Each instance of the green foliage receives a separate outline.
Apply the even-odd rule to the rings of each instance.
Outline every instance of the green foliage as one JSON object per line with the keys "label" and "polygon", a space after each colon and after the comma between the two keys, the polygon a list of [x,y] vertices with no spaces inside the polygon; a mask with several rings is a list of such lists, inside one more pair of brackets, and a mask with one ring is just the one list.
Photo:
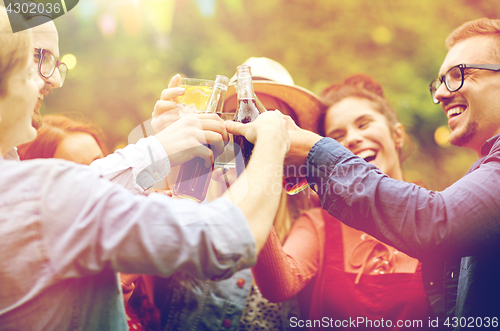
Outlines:
{"label": "green foliage", "polygon": [[[130,0],[100,1],[86,0],[98,9],[89,19],[83,19],[79,12],[81,4],[55,22],[59,29],[61,54],[70,53],[77,57],[79,63],[69,73],[66,85],[46,100],[45,113],[80,112],[104,128],[111,148],[126,142],[131,129],[149,118],[155,103],[173,75],[179,73],[191,77],[214,79],[217,73],[232,77],[236,67],[250,56],[266,56],[283,64],[289,71],[297,84],[318,93],[321,89],[354,73],[366,72],[381,82],[389,99],[398,113],[415,146],[415,153],[405,164],[406,178],[412,180],[424,180],[430,189],[442,189],[464,174],[476,156],[459,148],[441,148],[436,145],[433,136],[436,127],[447,123],[440,107],[431,103],[427,84],[435,77],[446,54],[444,40],[451,31],[466,21],[484,16],[497,17],[500,12],[500,1],[457,0],[381,1],[356,0],[342,1],[320,0],[218,0],[214,17],[203,17],[194,0],[176,0],[172,18],[165,10],[163,25],[168,27],[171,19],[171,30],[161,32],[156,23],[162,12],[155,9],[162,5],[160,0]],[[118,21],[116,34],[104,38],[98,26],[102,14],[112,14]]]}

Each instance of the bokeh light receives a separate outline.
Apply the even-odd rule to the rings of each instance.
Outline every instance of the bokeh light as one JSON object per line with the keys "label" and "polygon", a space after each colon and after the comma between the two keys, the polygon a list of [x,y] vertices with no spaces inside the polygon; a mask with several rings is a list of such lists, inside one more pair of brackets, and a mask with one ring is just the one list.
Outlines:
{"label": "bokeh light", "polygon": [[108,39],[113,37],[115,35],[117,28],[117,22],[115,16],[111,14],[106,13],[101,16],[98,21],[98,25],[100,30],[103,37]]}
{"label": "bokeh light", "polygon": [[77,60],[75,56],[72,54],[65,54],[60,61],[66,64],[69,70],[73,69],[76,65],[77,64]]}
{"label": "bokeh light", "polygon": [[451,146],[450,141],[449,143],[450,129],[445,125],[438,127],[435,131],[434,136],[435,142],[441,147],[447,147]]}
{"label": "bokeh light", "polygon": [[384,26],[380,26],[373,30],[372,35],[372,39],[378,44],[384,45],[388,44],[392,41],[393,37],[393,36],[392,32],[386,27]]}

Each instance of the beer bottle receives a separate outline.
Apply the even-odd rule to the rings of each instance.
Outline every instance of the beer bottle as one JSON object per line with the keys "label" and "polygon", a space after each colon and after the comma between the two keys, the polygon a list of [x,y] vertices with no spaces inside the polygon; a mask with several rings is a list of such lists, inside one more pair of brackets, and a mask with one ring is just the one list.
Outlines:
{"label": "beer bottle", "polygon": [[[237,81],[235,85],[237,96],[237,108],[233,120],[244,124],[254,121],[259,114],[267,110],[265,109],[255,95],[253,86],[250,66],[246,65],[237,66]],[[234,138],[235,148],[238,144],[243,157],[244,164],[238,162],[238,158],[236,158],[236,166],[237,174],[240,175],[248,164],[254,145],[243,136],[235,135]]]}
{"label": "beer bottle", "polygon": [[[176,183],[173,189],[173,193],[176,197],[187,198],[199,202],[205,200],[212,173],[213,165],[206,167],[204,158],[196,157],[181,165],[179,173],[177,177]],[[221,114],[225,98],[230,79],[224,76],[218,75],[215,82],[210,98],[205,109],[202,113],[214,113]],[[207,142],[207,147],[210,147],[209,142]]]}

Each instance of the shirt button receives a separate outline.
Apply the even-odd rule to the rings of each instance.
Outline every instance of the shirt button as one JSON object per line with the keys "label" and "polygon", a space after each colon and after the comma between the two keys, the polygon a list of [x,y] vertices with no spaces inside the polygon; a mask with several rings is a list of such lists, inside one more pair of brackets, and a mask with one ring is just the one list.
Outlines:
{"label": "shirt button", "polygon": [[226,328],[232,327],[230,326],[232,325],[231,320],[227,319],[226,319],[223,321],[223,326]]}
{"label": "shirt button", "polygon": [[160,175],[159,173],[155,171],[153,174],[153,178],[155,179],[159,179]]}
{"label": "shirt button", "polygon": [[237,280],[237,286],[241,288],[243,288],[245,285],[245,280],[242,278],[241,278]]}
{"label": "shirt button", "polygon": [[454,277],[454,272],[451,272],[450,274],[450,278],[453,279]]}
{"label": "shirt button", "polygon": [[432,286],[434,284],[431,280],[430,285]]}

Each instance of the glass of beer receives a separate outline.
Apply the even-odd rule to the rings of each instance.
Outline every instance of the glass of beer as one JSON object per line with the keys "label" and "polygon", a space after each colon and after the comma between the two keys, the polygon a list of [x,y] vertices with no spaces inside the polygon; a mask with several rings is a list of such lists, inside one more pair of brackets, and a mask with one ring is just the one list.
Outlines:
{"label": "glass of beer", "polygon": [[[229,78],[222,76],[217,76],[216,81],[190,78],[182,78],[179,86],[186,89],[186,93],[178,98],[178,102],[182,104],[181,116],[188,113],[216,113],[220,103],[220,107],[222,106],[229,81]],[[212,176],[212,166],[208,167],[204,165],[205,161],[202,157],[196,157],[181,165],[173,190],[173,195],[177,197],[190,199],[197,202],[201,202],[205,200],[210,180]],[[211,148],[208,141],[206,147]]]}
{"label": "glass of beer", "polygon": [[209,99],[212,92],[215,81],[211,80],[198,79],[194,78],[181,78],[181,81],[179,87],[185,88],[186,90],[185,94],[178,97],[178,101],[185,106],[183,110],[185,112],[191,112],[196,113],[205,112],[207,105]]}

